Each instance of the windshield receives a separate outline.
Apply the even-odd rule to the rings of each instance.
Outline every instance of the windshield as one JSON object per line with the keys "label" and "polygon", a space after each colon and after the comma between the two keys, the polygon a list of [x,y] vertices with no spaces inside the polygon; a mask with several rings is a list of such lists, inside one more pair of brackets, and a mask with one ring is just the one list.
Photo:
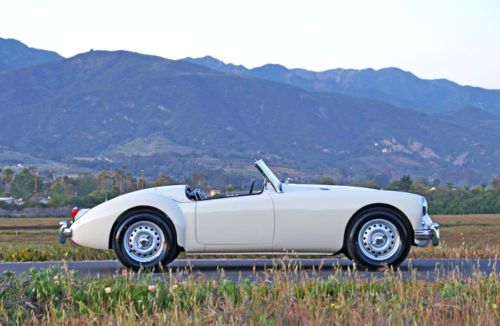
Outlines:
{"label": "windshield", "polygon": [[256,160],[255,165],[256,167],[259,171],[271,184],[275,190],[277,192],[281,192],[281,182],[266,164],[262,159],[257,161]]}

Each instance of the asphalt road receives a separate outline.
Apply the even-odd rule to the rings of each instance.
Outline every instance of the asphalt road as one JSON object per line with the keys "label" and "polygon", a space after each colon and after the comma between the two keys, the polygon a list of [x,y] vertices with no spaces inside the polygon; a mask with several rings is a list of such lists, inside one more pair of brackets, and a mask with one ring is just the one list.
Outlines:
{"label": "asphalt road", "polygon": [[[246,278],[252,281],[263,279],[273,279],[273,274],[278,270],[285,271],[291,278],[298,279],[306,277],[315,277],[326,278],[333,274],[339,278],[360,278],[377,279],[386,277],[393,272],[379,271],[375,272],[359,271],[352,272],[353,267],[351,261],[344,259],[293,259],[287,260],[253,259],[179,259],[170,264],[166,273],[154,273],[154,278],[174,277],[181,279],[189,277],[199,277],[213,279],[219,279],[222,272],[225,278],[235,281],[239,281]],[[500,259],[417,259],[405,261],[395,273],[400,274],[404,279],[413,278],[432,281],[437,279],[454,275],[461,278],[466,278],[478,273],[500,275],[499,263]],[[113,260],[101,261],[46,262],[0,263],[0,275],[8,271],[20,274],[27,272],[31,269],[42,269],[53,267],[63,270],[77,270],[80,277],[112,277],[129,272],[117,261]]]}

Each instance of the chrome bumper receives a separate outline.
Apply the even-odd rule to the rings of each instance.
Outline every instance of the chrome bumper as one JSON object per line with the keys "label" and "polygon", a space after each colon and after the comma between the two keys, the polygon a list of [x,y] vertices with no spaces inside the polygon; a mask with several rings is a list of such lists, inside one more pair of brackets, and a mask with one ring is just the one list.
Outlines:
{"label": "chrome bumper", "polygon": [[431,243],[434,246],[438,246],[440,237],[439,224],[433,222],[429,215],[425,214],[422,219],[422,228],[415,230],[414,237],[415,245],[420,247],[424,247]]}
{"label": "chrome bumper", "polygon": [[59,224],[60,225],[59,232],[59,242],[63,245],[68,237],[72,237],[72,231],[67,221],[60,221]]}

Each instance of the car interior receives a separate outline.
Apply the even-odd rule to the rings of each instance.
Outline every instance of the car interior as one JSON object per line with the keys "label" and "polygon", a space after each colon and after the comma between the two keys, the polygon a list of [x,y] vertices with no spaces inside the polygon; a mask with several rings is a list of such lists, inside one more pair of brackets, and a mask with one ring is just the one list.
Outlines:
{"label": "car interior", "polygon": [[237,197],[253,195],[261,194],[265,188],[266,180],[264,179],[260,182],[256,183],[256,179],[252,179],[248,190],[236,191],[222,193],[218,193],[212,196],[208,196],[203,189],[197,188],[191,190],[190,186],[186,185],[186,197],[191,200],[195,201],[210,200],[216,199]]}

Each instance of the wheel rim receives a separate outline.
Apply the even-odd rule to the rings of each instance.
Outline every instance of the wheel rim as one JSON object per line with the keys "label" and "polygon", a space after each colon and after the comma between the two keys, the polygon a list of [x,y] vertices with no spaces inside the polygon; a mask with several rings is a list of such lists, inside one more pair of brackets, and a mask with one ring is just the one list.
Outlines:
{"label": "wheel rim", "polygon": [[137,261],[137,262],[146,263],[153,261],[161,255],[166,245],[164,234],[161,228],[155,223],[147,221],[139,221],[128,227],[123,240],[123,245],[127,254],[133,259]]}
{"label": "wheel rim", "polygon": [[373,260],[380,261],[390,259],[398,251],[401,245],[401,241],[399,232],[396,226],[390,222],[384,219],[376,219],[366,222],[361,228],[358,237],[358,244],[364,255]]}

